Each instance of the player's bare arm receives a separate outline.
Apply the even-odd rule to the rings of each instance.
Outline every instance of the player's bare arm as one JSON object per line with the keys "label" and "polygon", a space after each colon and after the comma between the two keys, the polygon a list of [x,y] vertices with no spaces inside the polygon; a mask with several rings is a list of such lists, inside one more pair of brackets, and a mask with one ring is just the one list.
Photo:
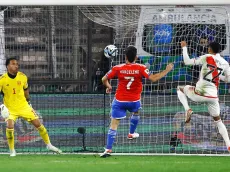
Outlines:
{"label": "player's bare arm", "polygon": [[152,74],[149,76],[149,80],[152,80],[150,81],[155,82],[159,80],[165,76],[173,69],[174,65],[175,64],[171,63],[167,65],[166,68],[166,69],[161,72],[156,74]]}
{"label": "player's bare arm", "polygon": [[30,101],[29,88],[28,88],[24,90],[24,94],[27,101],[29,102]]}
{"label": "player's bare arm", "polygon": [[111,83],[110,85],[108,78],[106,77],[108,76],[104,76],[102,79],[102,82],[103,84],[106,88],[106,93],[111,93],[112,89]]}

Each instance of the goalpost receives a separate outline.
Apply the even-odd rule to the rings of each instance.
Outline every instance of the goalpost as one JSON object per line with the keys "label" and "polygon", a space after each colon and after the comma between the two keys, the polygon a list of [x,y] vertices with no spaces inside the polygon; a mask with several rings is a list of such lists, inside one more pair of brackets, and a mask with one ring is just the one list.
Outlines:
{"label": "goalpost", "polygon": [[[221,55],[230,63],[229,50],[230,52],[230,29],[229,25],[230,21],[230,6],[79,6],[79,8],[84,15],[95,22],[113,28],[115,32],[114,43],[119,49],[119,54],[117,58],[113,59],[112,66],[124,62],[124,55],[123,50],[129,45],[135,45],[138,50],[139,62],[146,65],[152,73],[156,73],[165,69],[166,65],[170,62],[174,62],[174,70],[158,82],[152,83],[144,79],[144,84],[142,98],[142,104],[141,119],[137,131],[140,135],[139,139],[132,141],[126,139],[129,126],[129,119],[127,118],[122,121],[118,131],[118,135],[116,141],[113,151],[120,153],[143,153],[166,154],[170,153],[187,154],[223,154],[227,153],[226,147],[213,122],[212,118],[208,115],[206,105],[197,103],[190,102],[191,106],[195,111],[190,124],[185,125],[183,107],[177,98],[176,89],[177,85],[195,85],[199,76],[200,66],[184,66],[182,59],[182,52],[180,46],[180,41],[185,40],[188,42],[188,48],[190,57],[197,57],[207,52],[207,43],[214,41],[221,43]],[[230,89],[230,85],[221,82],[219,90],[221,109],[221,117],[227,128],[230,134],[230,99],[229,95]],[[112,80],[112,84],[115,89],[117,84],[116,80]]]}

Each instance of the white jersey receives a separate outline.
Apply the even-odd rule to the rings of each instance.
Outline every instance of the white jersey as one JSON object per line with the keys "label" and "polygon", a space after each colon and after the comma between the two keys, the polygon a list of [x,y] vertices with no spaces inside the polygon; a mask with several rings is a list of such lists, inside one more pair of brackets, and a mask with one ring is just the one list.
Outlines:
{"label": "white jersey", "polygon": [[199,81],[197,82],[195,92],[200,95],[203,96],[214,98],[214,97],[218,97],[218,88],[220,81],[220,75],[224,74],[225,76],[229,76],[230,74],[230,69],[229,64],[224,58],[219,55],[221,54],[211,55],[213,54],[208,54],[198,57],[199,58],[190,59],[187,53],[187,49],[185,46],[183,49],[183,55],[184,61],[186,65],[202,65],[201,71],[200,72]]}

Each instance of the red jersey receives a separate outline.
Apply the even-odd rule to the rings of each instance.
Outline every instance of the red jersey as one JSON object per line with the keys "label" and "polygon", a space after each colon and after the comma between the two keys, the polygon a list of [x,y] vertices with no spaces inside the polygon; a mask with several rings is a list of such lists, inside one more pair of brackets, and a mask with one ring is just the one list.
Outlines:
{"label": "red jersey", "polygon": [[130,64],[122,64],[114,66],[106,75],[108,79],[113,79],[111,78],[117,77],[119,81],[115,96],[115,98],[119,101],[136,101],[140,100],[142,89],[142,77],[149,78],[149,72],[145,65],[140,64],[136,63],[132,63]]}

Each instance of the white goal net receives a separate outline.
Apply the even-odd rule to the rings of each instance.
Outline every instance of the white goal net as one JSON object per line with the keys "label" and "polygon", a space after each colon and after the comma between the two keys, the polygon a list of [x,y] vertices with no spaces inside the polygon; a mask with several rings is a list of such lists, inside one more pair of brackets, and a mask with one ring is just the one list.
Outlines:
{"label": "white goal net", "polygon": [[[123,120],[119,129],[116,144],[114,148],[114,152],[129,153],[174,153],[201,154],[221,154],[227,152],[225,145],[221,137],[218,133],[211,117],[208,115],[206,105],[189,102],[195,113],[192,118],[191,123],[187,125],[184,124],[184,115],[183,108],[177,98],[176,91],[177,85],[195,85],[199,76],[200,66],[184,66],[180,46],[180,41],[185,40],[188,42],[188,48],[190,57],[196,57],[201,55],[207,53],[207,46],[209,42],[216,41],[221,44],[221,54],[229,63],[230,39],[229,15],[230,11],[230,6],[154,6],[81,6],[79,8],[85,16],[97,23],[114,28],[115,34],[114,39],[114,43],[119,49],[119,56],[113,60],[113,65],[125,62],[123,51],[128,45],[135,45],[138,50],[139,62],[146,65],[152,73],[156,73],[165,69],[166,65],[170,62],[174,62],[175,66],[174,71],[169,74],[158,82],[152,83],[143,79],[144,85],[142,99],[143,110],[141,113],[141,121],[136,132],[140,133],[140,138],[134,141],[130,141],[126,139],[129,125],[129,118]],[[230,133],[230,96],[229,98],[230,86],[222,82],[219,87],[219,91],[221,107],[221,116]],[[114,87],[116,87],[116,81],[112,81]]]}

